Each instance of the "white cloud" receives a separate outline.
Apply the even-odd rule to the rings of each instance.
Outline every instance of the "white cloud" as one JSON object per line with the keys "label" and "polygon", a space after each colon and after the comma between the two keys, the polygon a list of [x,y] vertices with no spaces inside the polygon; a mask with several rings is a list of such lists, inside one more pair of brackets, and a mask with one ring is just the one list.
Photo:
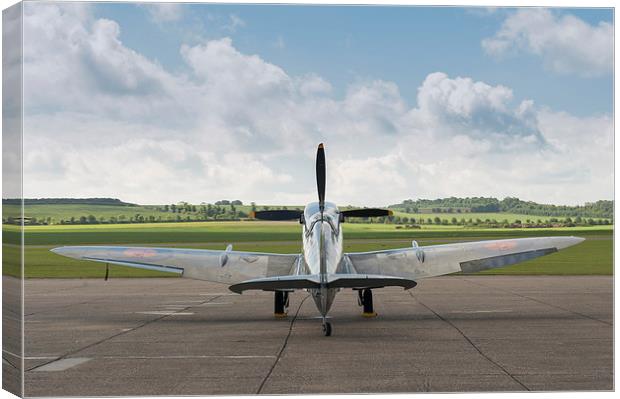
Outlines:
{"label": "white cloud", "polygon": [[524,101],[516,107],[512,107],[513,94],[511,89],[500,85],[492,86],[480,81],[476,82],[469,78],[458,77],[451,80],[445,73],[437,72],[428,75],[418,91],[418,108],[411,111],[412,123],[423,127],[437,135],[444,134],[449,136],[462,135],[475,137],[481,140],[492,140],[495,144],[493,149],[513,149],[517,145],[544,145],[545,140],[537,129],[532,101]]}
{"label": "white cloud", "polygon": [[149,16],[154,22],[159,23],[171,22],[180,20],[182,18],[183,14],[182,4],[178,3],[153,3],[149,4],[139,4],[143,7],[148,11]]}
{"label": "white cloud", "polygon": [[228,16],[229,22],[223,26],[223,29],[227,30],[228,32],[232,33],[236,32],[238,28],[245,27],[246,25],[245,21],[239,17],[235,14],[231,14]]}
{"label": "white cloud", "polygon": [[24,165],[27,196],[111,196],[142,203],[188,201],[197,202],[231,198],[268,203],[298,204],[315,199],[314,154],[317,142],[327,143],[328,198],[342,204],[383,205],[407,198],[459,195],[513,195],[544,202],[575,203],[613,196],[613,120],[606,115],[583,118],[536,107],[529,99],[516,104],[511,88],[438,72],[429,74],[419,87],[416,107],[408,105],[394,82],[371,80],[352,84],[341,99],[335,96],[330,83],[316,74],[294,76],[257,55],[243,54],[228,37],[180,48],[181,55],[189,67],[186,73],[172,72],[121,43],[117,22],[93,18],[87,8],[28,4],[24,25],[25,38],[24,89],[26,100],[24,128],[27,153]]}
{"label": "white cloud", "polygon": [[529,8],[519,10],[507,17],[499,31],[492,37],[483,40],[482,45],[487,53],[496,56],[500,56],[521,51],[534,54],[541,57],[546,67],[556,72],[564,74],[574,74],[589,77],[611,73],[613,62],[613,26],[609,23],[601,21],[596,25],[592,25],[572,15],[559,15],[545,8]]}

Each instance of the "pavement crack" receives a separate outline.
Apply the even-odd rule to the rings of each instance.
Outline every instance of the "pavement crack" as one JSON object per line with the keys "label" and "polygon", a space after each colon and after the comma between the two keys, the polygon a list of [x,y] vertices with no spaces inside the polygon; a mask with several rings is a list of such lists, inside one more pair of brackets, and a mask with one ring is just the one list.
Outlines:
{"label": "pavement crack", "polygon": [[50,361],[37,365],[25,370],[28,372],[51,363],[67,358],[72,355],[74,355],[82,351],[96,346],[117,337],[137,330],[148,325],[156,322],[180,312],[183,312],[196,306],[199,306],[213,301],[223,296],[221,294],[210,298],[198,304],[194,304],[167,314],[149,320],[135,327],[112,335],[82,347],[66,353],[59,357],[50,360]]}
{"label": "pavement crack", "polygon": [[274,362],[269,370],[267,374],[261,383],[256,393],[257,395],[261,393],[267,381],[271,376],[283,353],[288,343],[288,341],[292,333],[292,330],[294,323],[298,317],[298,315],[303,304],[311,295],[308,295],[302,299],[289,325],[289,330],[284,340],[283,344],[278,353]]}
{"label": "pavement crack", "polygon": [[487,355],[464,333],[461,329],[449,320],[445,318],[438,313],[430,307],[418,299],[413,293],[409,292],[410,296],[421,305],[427,309],[435,315],[435,316],[449,325],[457,331],[475,350],[489,362],[497,367],[525,390],[529,391],[531,390],[512,374],[502,366]]}
{"label": "pavement crack", "polygon": [[483,284],[473,281],[466,279],[462,279],[472,284],[487,288],[495,289],[496,290],[507,293],[526,299],[551,307],[570,313],[595,321],[611,326],[613,326],[613,323],[605,321],[589,315],[579,312],[568,309],[558,305],[553,304],[525,295],[509,290]]}

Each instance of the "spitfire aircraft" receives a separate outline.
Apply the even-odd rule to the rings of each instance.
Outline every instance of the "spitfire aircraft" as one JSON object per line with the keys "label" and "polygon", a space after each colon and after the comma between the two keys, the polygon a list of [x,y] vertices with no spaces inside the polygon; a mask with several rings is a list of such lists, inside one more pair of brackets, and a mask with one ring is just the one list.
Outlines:
{"label": "spitfire aircraft", "polygon": [[234,251],[231,244],[224,251],[212,250],[142,247],[94,246],[69,246],[54,248],[52,252],[72,258],[173,273],[188,278],[227,284],[230,290],[240,294],[247,290],[274,291],[274,312],[276,317],[285,317],[289,302],[289,293],[295,290],[307,290],[312,296],[322,319],[324,335],[330,336],[333,330],[327,316],[336,294],[342,289],[352,289],[358,291],[358,303],[363,309],[363,316],[374,317],[372,290],[392,286],[402,287],[407,290],[416,286],[420,279],[458,272],[470,273],[514,264],[552,253],[584,241],[578,237],[555,237],[508,239],[427,246],[418,246],[415,240],[408,248],[363,252],[344,253],[342,224],[350,218],[388,216],[392,214],[389,210],[366,208],[340,211],[334,203],[325,201],[326,171],[324,147],[320,143],[316,158],[316,171],[318,202],[310,202],[303,211],[286,209],[258,211],[253,214],[256,219],[276,221],[297,220],[301,223],[303,251],[298,254],[283,254]]}

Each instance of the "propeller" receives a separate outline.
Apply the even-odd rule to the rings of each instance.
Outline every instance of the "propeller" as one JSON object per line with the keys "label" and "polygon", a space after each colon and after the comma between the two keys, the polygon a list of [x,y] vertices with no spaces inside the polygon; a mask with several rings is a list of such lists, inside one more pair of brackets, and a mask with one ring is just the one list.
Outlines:
{"label": "propeller", "polygon": [[266,210],[264,211],[255,211],[250,213],[250,217],[262,220],[278,221],[295,220],[300,220],[303,211],[297,210]]}
{"label": "propeller", "polygon": [[322,214],[323,210],[324,212],[325,200],[326,172],[325,155],[323,143],[320,143],[317,150],[316,163],[316,171],[317,187],[319,203],[319,208]]}
{"label": "propeller", "polygon": [[[316,159],[316,176],[319,206],[320,211],[322,216],[325,208],[326,172],[325,152],[323,143],[318,144]],[[303,215],[302,211],[296,210],[267,210],[263,211],[257,211],[251,212],[250,217],[263,220],[277,221],[294,220],[298,220],[303,224]],[[390,216],[394,213],[390,210],[374,208],[364,208],[360,209],[340,211],[342,220],[348,217],[371,217]]]}
{"label": "propeller", "polygon": [[360,209],[346,210],[339,212],[345,217],[372,217],[389,216],[393,215],[393,211],[389,210],[374,208],[364,208]]}

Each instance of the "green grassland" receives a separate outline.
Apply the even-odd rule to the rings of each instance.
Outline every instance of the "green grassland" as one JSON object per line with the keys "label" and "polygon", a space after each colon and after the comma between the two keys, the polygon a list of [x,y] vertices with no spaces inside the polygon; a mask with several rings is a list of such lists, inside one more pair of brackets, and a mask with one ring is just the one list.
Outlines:
{"label": "green grassland", "polygon": [[[551,219],[565,220],[565,217],[528,215],[511,213],[497,212],[469,212],[459,213],[455,212],[451,213],[408,213],[401,211],[394,210],[393,213],[396,216],[419,219],[421,218],[426,222],[429,218],[434,220],[437,216],[439,219],[451,221],[453,217],[460,221],[464,218],[466,222],[471,218],[474,222],[478,219],[482,221],[489,220],[495,220],[499,222],[507,221],[509,223],[513,223],[518,220],[524,222],[527,220],[534,222],[540,221],[546,224]],[[602,220],[602,218],[591,218],[595,221]]]}
{"label": "green grassland", "polygon": [[[168,222],[173,222],[180,218],[185,221],[188,217],[192,220],[203,220],[204,216],[200,212],[199,205],[197,212],[186,212],[174,213],[170,211],[165,212],[162,205],[113,206],[109,205],[75,204],[38,204],[34,205],[25,205],[24,210],[25,217],[33,217],[40,221],[49,221],[53,224],[59,224],[61,220],[68,221],[73,217],[76,222],[82,217],[94,216],[97,221],[109,222],[111,218],[115,218],[118,222],[128,222],[140,215],[145,221]],[[394,216],[403,217],[427,220],[437,218],[449,221],[455,218],[459,221],[464,220],[494,220],[501,222],[505,220],[509,223],[513,223],[517,220],[535,222],[539,220],[545,224],[554,217],[548,216],[539,216],[497,212],[487,213],[407,213],[395,209]],[[2,211],[5,216],[10,215],[14,217],[20,214],[19,205],[5,204]],[[248,215],[252,208],[248,205],[235,206],[236,211]],[[257,205],[256,209],[261,210],[267,207],[271,209],[280,209],[284,206],[269,206]],[[288,209],[303,208],[302,206],[289,206]],[[226,205],[222,205],[221,209],[231,209]],[[223,216],[217,218],[230,218],[231,215]],[[565,219],[560,216],[555,219]],[[591,218],[595,220],[602,220],[599,218]]]}
{"label": "green grassland", "polygon": [[[122,224],[29,226],[25,226],[25,245],[35,245],[124,244],[196,243],[213,242],[279,241],[301,240],[301,226],[296,222],[236,221],[238,222],[201,222]],[[395,239],[444,238],[469,238],[473,239],[484,238],[549,236],[556,235],[612,235],[613,226],[603,226],[560,228],[525,228],[519,229],[481,228],[469,228],[461,226],[449,226],[425,225],[420,229],[404,229],[392,224],[352,224],[344,223],[344,231],[346,238],[374,240]],[[10,243],[19,243],[19,228],[15,226],[4,226],[4,241]]]}
{"label": "green grassland", "polygon": [[[73,216],[77,221],[82,216],[86,217],[92,214],[99,222],[102,218],[107,222],[113,217],[122,222],[128,222],[138,214],[147,220],[152,216],[157,221],[163,222],[176,221],[178,216],[185,220],[188,216],[193,219],[199,218],[200,214],[199,205],[196,212],[182,212],[174,213],[171,211],[164,211],[164,205],[140,205],[132,206],[110,205],[74,204],[30,204],[24,206],[24,216],[29,217],[34,217],[40,221],[46,221],[49,217],[53,223],[57,224],[62,220],[68,221]],[[15,216],[20,214],[20,206],[12,204],[3,204],[3,214]],[[239,205],[234,208],[239,212],[247,214],[253,209],[250,205]],[[231,209],[229,205],[222,205],[221,208]],[[290,206],[289,209],[299,208],[303,210],[303,207],[294,207]],[[257,209],[263,209],[263,206],[257,206]],[[272,206],[269,208],[276,208]]]}
{"label": "green grassland", "polygon": [[[53,247],[65,245],[136,245],[218,249],[224,249],[228,243],[232,243],[235,250],[266,252],[299,253],[301,249],[301,226],[294,222],[274,222],[242,221],[238,222],[205,222],[122,224],[25,226],[24,236],[26,245],[24,254],[26,266],[24,273],[26,277],[103,277],[105,268],[102,264],[65,258],[48,251]],[[391,224],[344,224],[345,251],[352,252],[408,247],[414,239],[421,245],[432,245],[463,240],[471,241],[484,239],[562,235],[585,236],[586,242],[558,253],[506,268],[483,272],[481,274],[613,274],[613,226],[530,229],[467,228],[462,226],[447,226],[425,225],[420,229],[403,229]],[[19,262],[19,247],[20,231],[17,226],[4,225],[3,230],[3,274],[20,275]],[[118,266],[110,266],[110,277],[172,276],[167,274]]]}

